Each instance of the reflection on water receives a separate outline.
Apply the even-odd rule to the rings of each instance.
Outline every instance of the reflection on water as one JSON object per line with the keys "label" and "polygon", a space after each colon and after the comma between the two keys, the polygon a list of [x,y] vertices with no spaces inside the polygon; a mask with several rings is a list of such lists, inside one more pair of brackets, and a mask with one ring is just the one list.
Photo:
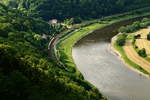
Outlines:
{"label": "reflection on water", "polygon": [[[122,23],[118,23],[113,25],[97,31],[91,35],[88,36],[82,39],[74,46],[73,51],[73,57],[78,68],[81,71],[85,78],[87,80],[97,87],[98,88],[99,88],[102,93],[107,96],[112,100],[150,100],[150,79],[148,79],[141,75],[131,70],[127,67],[123,63],[118,57],[116,54],[112,53],[110,46],[110,38],[116,34],[116,30],[120,25],[121,27]],[[131,19],[130,21],[125,21],[127,22],[123,24],[128,24],[132,22]]]}

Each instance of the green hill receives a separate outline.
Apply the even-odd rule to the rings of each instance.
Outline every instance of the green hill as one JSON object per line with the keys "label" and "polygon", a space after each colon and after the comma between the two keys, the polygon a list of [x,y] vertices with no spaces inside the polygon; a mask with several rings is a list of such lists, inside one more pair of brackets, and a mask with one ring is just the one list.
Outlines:
{"label": "green hill", "polygon": [[[51,26],[45,22],[38,18],[34,18],[27,15],[27,13],[22,11],[18,9],[13,9],[10,7],[5,6],[1,4],[0,7],[0,64],[0,99],[3,100],[41,100],[101,100],[102,96],[96,88],[95,88],[83,79],[82,75],[79,76],[74,73],[67,72],[67,71],[58,67],[47,55],[47,47],[51,37],[53,33],[58,33],[54,30],[57,28]],[[42,38],[42,34],[48,35],[48,38]],[[58,30],[63,30],[63,27],[57,27]]]}

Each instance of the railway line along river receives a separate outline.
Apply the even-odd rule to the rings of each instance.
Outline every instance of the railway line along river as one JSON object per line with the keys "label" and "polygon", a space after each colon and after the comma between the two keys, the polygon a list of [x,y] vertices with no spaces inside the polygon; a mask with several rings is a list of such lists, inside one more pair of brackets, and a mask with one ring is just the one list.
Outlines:
{"label": "railway line along river", "polygon": [[95,31],[95,32],[83,38],[79,41],[77,42],[72,51],[74,60],[77,67],[81,72],[84,76],[86,80],[87,80],[97,87],[101,92],[111,100],[150,100],[150,79],[147,78],[134,71],[127,67],[111,49],[110,41],[113,36],[117,34],[116,30],[120,27],[120,26],[129,24],[138,19],[140,18],[135,18],[137,19],[134,19],[117,23],[111,25]]}

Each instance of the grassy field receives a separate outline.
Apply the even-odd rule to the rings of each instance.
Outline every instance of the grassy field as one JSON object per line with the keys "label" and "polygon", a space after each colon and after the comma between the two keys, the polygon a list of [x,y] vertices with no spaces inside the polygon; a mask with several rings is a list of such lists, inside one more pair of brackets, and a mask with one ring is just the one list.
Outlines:
{"label": "grassy field", "polygon": [[[95,24],[79,29],[76,33],[75,31],[75,35],[74,32],[68,36],[66,37],[62,40],[60,40],[59,44],[57,46],[58,49],[60,54],[59,60],[65,64],[65,66],[69,66],[70,68],[68,69],[73,70],[75,66],[75,65],[73,61],[72,54],[72,48],[73,46],[76,42],[78,40],[86,35],[90,33],[94,30],[100,27],[105,26],[105,24],[99,24],[95,23]],[[62,58],[65,57],[67,58]]]}
{"label": "grassy field", "polygon": [[[116,15],[107,17],[102,19],[98,19],[93,21],[92,24],[85,25],[75,30],[70,32],[69,34],[65,35],[64,35],[61,37],[60,38],[57,42],[56,46],[55,47],[57,48],[54,48],[55,54],[56,55],[58,60],[68,69],[74,73],[75,71],[78,75],[80,72],[76,69],[72,56],[72,48],[75,43],[80,39],[85,36],[93,32],[94,30],[102,28],[108,25],[110,25],[114,23],[126,20],[131,19],[135,17],[150,15],[150,11],[149,13],[150,8],[145,8],[138,10],[138,12],[137,14],[137,10],[132,12],[130,12],[123,14]],[[147,72],[142,69],[141,68],[141,67],[137,65],[134,67],[141,70],[142,72],[147,73]],[[136,65],[133,62],[128,61],[132,65]],[[121,49],[120,51],[122,51]],[[128,60],[127,58],[126,60]]]}

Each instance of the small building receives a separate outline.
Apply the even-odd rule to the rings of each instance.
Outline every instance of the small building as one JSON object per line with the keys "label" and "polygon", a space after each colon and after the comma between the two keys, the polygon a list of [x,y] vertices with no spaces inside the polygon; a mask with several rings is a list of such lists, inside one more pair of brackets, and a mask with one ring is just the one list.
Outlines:
{"label": "small building", "polygon": [[51,24],[55,24],[59,21],[57,19],[53,19],[48,22]]}
{"label": "small building", "polygon": [[42,39],[47,39],[48,37],[48,35],[44,34],[42,35]]}

